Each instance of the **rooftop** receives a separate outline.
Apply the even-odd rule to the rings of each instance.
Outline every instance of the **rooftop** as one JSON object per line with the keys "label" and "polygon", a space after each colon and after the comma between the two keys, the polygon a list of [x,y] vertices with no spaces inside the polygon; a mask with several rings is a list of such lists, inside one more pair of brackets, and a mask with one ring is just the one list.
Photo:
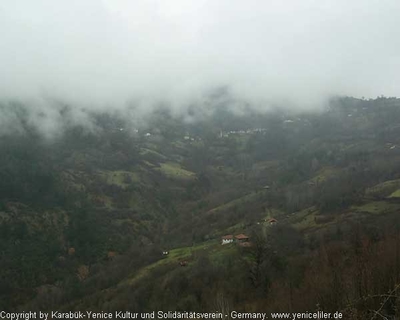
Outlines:
{"label": "rooftop", "polygon": [[238,234],[240,235],[236,235],[235,238],[239,240],[248,239],[250,238],[248,236],[243,234]]}

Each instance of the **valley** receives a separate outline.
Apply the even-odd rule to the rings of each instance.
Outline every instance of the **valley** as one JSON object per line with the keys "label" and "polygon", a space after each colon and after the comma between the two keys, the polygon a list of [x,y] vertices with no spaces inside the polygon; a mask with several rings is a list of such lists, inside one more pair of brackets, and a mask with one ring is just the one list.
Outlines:
{"label": "valley", "polygon": [[[341,98],[331,102],[330,108],[320,113],[289,114],[285,112],[253,113],[218,117],[219,108],[208,119],[191,124],[164,112],[162,117],[155,114],[151,124],[139,129],[123,119],[98,118],[96,134],[78,126],[68,128],[60,137],[47,140],[26,125],[24,134],[2,137],[0,163],[0,249],[1,255],[0,284],[0,305],[2,309],[47,310],[88,310],[109,311],[133,309],[137,311],[167,310],[173,306],[180,310],[199,310],[235,306],[239,309],[256,311],[261,305],[270,310],[311,308],[314,303],[323,303],[325,310],[345,310],[346,302],[363,296],[363,290],[380,290],[366,273],[360,274],[364,282],[353,292],[352,282],[341,280],[342,285],[349,285],[350,297],[333,296],[332,282],[318,291],[310,277],[313,273],[323,281],[331,281],[329,270],[337,264],[344,270],[340,277],[351,278],[354,266],[347,261],[351,250],[361,250],[360,259],[381,262],[380,268],[394,268],[388,245],[399,235],[400,185],[400,126],[399,99],[385,98],[366,100]],[[238,240],[222,246],[222,236],[248,236],[247,245],[239,245]],[[316,293],[304,301],[302,292],[311,288]],[[384,288],[391,288],[397,281],[387,280]],[[334,263],[328,259],[331,255],[338,255]]]}

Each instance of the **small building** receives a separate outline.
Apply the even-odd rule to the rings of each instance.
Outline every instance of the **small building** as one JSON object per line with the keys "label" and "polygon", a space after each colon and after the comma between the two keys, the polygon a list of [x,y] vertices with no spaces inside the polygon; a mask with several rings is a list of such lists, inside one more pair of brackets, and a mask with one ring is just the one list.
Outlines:
{"label": "small building", "polygon": [[179,264],[181,267],[184,267],[188,265],[188,262],[186,261],[180,261]]}
{"label": "small building", "polygon": [[233,235],[226,235],[222,237],[222,241],[221,244],[223,245],[231,243],[235,240],[234,239]]}
{"label": "small building", "polygon": [[238,234],[240,235],[236,235],[235,238],[238,243],[248,242],[249,241],[249,237],[248,236],[243,234]]}
{"label": "small building", "polygon": [[164,251],[162,252],[163,256],[165,256],[169,255],[169,251]]}
{"label": "small building", "polygon": [[107,259],[109,260],[113,260],[117,255],[118,254],[114,251],[108,251],[107,255]]}
{"label": "small building", "polygon": [[271,218],[267,220],[267,223],[270,225],[274,225],[278,222],[275,218]]}
{"label": "small building", "polygon": [[74,255],[76,251],[75,248],[71,247],[68,249],[68,255],[70,256]]}

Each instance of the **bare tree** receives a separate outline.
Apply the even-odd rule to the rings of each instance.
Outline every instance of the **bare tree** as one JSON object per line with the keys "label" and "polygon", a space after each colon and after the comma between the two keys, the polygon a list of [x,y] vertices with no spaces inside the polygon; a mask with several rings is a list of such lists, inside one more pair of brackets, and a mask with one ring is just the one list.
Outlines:
{"label": "bare tree", "polygon": [[225,317],[225,315],[229,316],[225,318],[230,319],[230,313],[232,309],[232,303],[230,299],[229,299],[224,291],[220,290],[216,293],[215,299],[213,305],[215,311],[221,312]]}

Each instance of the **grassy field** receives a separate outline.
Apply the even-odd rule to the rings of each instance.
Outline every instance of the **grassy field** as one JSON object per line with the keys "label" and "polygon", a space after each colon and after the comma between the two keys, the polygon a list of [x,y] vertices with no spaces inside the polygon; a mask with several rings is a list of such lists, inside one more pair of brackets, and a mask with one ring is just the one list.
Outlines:
{"label": "grassy field", "polygon": [[400,198],[400,189],[397,189],[397,190],[390,194],[388,198]]}
{"label": "grassy field", "polygon": [[119,284],[122,285],[133,285],[137,281],[150,274],[153,269],[163,265],[172,264],[176,264],[177,267],[179,267],[179,262],[183,260],[189,261],[189,265],[190,267],[190,262],[196,252],[201,251],[209,251],[218,247],[222,247],[216,240],[212,240],[207,242],[202,243],[195,246],[187,247],[183,247],[169,250],[169,255],[161,259],[156,262],[145,267],[136,272],[133,276]]}
{"label": "grassy field", "polygon": [[310,182],[317,183],[317,184],[323,182],[332,177],[340,171],[341,170],[336,168],[330,167],[325,167],[318,171],[316,175],[311,179],[310,178]]}
{"label": "grassy field", "polygon": [[310,207],[295,213],[290,217],[288,218],[287,222],[297,229],[302,230],[308,229],[310,228],[317,227],[315,220],[316,217],[319,212],[316,207]]}
{"label": "grassy field", "polygon": [[196,176],[194,172],[189,171],[182,168],[180,164],[172,162],[167,162],[165,163],[161,163],[159,168],[155,168],[158,170],[166,176],[170,178],[177,179],[183,179],[188,180],[196,178],[194,177]]}
{"label": "grassy field", "polygon": [[217,213],[231,209],[236,206],[242,205],[248,202],[252,202],[266,194],[268,191],[264,190],[260,190],[260,191],[250,193],[234,200],[228,202],[212,209],[207,212],[209,214]]}
{"label": "grassy field", "polygon": [[140,179],[137,173],[128,171],[99,171],[98,175],[99,175],[102,180],[107,184],[111,185],[115,185],[124,189],[125,188],[129,187],[131,183],[136,183],[140,182]]}
{"label": "grassy field", "polygon": [[[396,192],[396,189],[399,189],[400,185],[400,180],[389,180],[369,188],[367,188],[366,193],[365,191],[366,196],[379,197],[385,197],[387,196],[392,197],[392,194]],[[394,197],[398,197],[400,195],[395,193]]]}
{"label": "grassy field", "polygon": [[377,214],[390,213],[394,212],[400,209],[400,204],[396,203],[393,203],[385,201],[372,201],[359,206],[352,206],[351,209],[356,212],[361,213]]}
{"label": "grassy field", "polygon": [[140,155],[143,156],[150,155],[161,161],[163,161],[167,160],[167,157],[160,153],[154,150],[153,150],[146,148],[141,148],[140,151]]}

